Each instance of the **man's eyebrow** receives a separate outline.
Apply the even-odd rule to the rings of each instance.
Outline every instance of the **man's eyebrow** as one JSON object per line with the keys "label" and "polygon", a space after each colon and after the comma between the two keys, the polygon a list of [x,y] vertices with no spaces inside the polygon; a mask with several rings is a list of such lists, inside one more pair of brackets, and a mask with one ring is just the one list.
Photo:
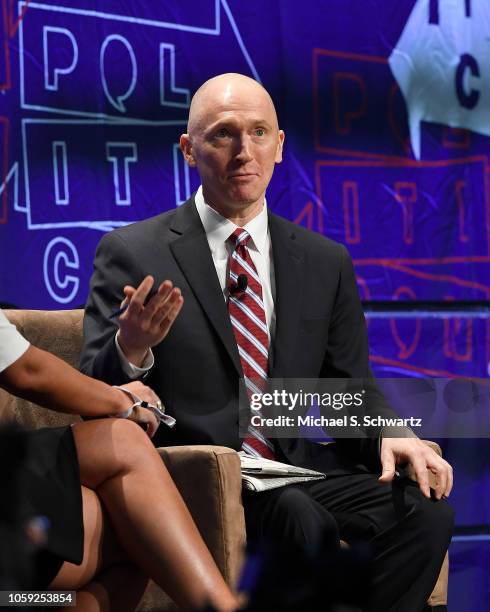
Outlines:
{"label": "man's eyebrow", "polygon": [[[215,121],[217,122],[212,123],[205,128],[205,131],[208,133],[220,128],[233,127],[237,126],[237,122],[232,119],[234,118],[225,118]],[[256,126],[263,126],[271,129],[272,125],[266,120],[262,118],[256,118],[246,123],[250,123]]]}
{"label": "man's eyebrow", "polygon": [[236,122],[232,119],[226,118],[228,119],[222,119],[218,120],[213,123],[212,123],[206,127],[206,131],[212,131],[219,128],[236,125]]}

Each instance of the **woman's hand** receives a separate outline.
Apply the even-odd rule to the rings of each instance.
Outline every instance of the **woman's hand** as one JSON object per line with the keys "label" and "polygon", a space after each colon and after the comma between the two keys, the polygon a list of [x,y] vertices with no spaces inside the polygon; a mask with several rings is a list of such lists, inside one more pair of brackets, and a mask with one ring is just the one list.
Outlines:
{"label": "woman's hand", "polygon": [[152,389],[144,384],[140,381],[135,381],[120,386],[125,389],[126,389],[143,400],[156,406],[161,405],[160,399]]}
{"label": "woman's hand", "polygon": [[160,424],[160,421],[152,411],[146,408],[140,407],[136,407],[128,418],[128,420],[131,420],[141,425],[143,425],[146,432],[149,437],[152,438],[156,432]]}
{"label": "woman's hand", "polygon": [[[151,410],[140,406],[134,408],[128,419],[140,424],[145,425],[145,429],[149,437],[152,438],[156,432],[160,424],[159,420]],[[152,389],[145,385],[140,381],[136,381],[120,386],[126,389],[140,399],[160,408],[162,403],[159,398]],[[124,400],[124,410],[126,410],[134,404],[129,395],[119,390],[123,402]]]}

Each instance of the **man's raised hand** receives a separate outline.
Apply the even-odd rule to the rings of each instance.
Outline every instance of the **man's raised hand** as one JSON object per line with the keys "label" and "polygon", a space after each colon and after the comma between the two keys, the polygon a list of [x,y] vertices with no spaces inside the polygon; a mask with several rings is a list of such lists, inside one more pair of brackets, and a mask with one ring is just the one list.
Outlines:
{"label": "man's raised hand", "polygon": [[125,300],[128,304],[128,308],[119,318],[118,342],[128,360],[136,366],[141,366],[150,348],[160,343],[168,333],[183,305],[183,299],[180,289],[173,286],[172,282],[168,280],[161,283],[156,294],[145,304],[155,281],[152,276],[147,276],[136,289],[130,286],[124,286]]}

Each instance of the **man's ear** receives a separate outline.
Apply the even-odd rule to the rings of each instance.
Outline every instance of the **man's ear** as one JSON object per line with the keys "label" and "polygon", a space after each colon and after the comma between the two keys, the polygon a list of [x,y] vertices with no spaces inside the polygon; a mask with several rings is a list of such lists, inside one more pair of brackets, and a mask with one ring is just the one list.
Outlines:
{"label": "man's ear", "polygon": [[189,166],[195,166],[196,162],[193,153],[191,140],[189,134],[182,134],[180,138],[180,148],[183,154],[184,158]]}
{"label": "man's ear", "polygon": [[278,142],[277,146],[275,159],[275,163],[280,163],[282,160],[282,155],[284,142],[285,138],[285,134],[283,130],[279,130],[278,137]]}

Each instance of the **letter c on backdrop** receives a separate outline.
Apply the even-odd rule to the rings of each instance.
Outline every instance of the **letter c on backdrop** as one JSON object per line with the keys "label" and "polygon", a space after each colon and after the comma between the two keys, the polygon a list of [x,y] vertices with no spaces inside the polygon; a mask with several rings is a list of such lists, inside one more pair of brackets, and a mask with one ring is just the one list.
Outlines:
{"label": "letter c on backdrop", "polygon": [[44,253],[43,266],[44,281],[49,294],[55,301],[61,304],[66,304],[72,301],[75,297],[79,289],[80,283],[78,276],[66,273],[61,266],[74,270],[79,270],[79,257],[77,249],[71,241],[63,237],[58,237],[51,240],[48,244]]}

